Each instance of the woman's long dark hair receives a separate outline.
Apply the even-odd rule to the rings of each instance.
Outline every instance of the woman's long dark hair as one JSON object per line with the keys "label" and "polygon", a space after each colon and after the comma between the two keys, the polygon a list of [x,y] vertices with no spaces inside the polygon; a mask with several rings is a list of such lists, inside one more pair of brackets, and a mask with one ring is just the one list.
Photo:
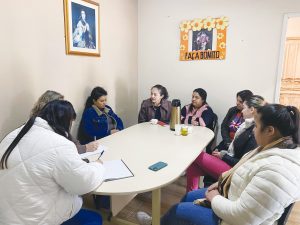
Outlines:
{"label": "woman's long dark hair", "polygon": [[240,97],[243,102],[248,98],[249,98],[254,94],[249,90],[241,90],[243,91],[239,91],[236,95],[236,97]]}
{"label": "woman's long dark hair", "polygon": [[[95,87],[92,91],[90,95],[87,99],[85,105],[84,111],[88,108],[90,108],[94,103],[94,101],[97,101],[100,97],[105,96],[107,96],[107,92],[104,88],[100,87]],[[81,143],[87,142],[86,141],[87,137],[84,131],[83,126],[83,122],[82,117],[81,119],[78,131],[77,137],[80,142]]]}
{"label": "woman's long dark hair", "polygon": [[299,145],[299,111],[296,107],[292,106],[285,106],[278,104],[268,104],[257,109],[257,113],[260,115],[260,120],[262,125],[260,129],[264,130],[266,126],[272,126],[278,129],[278,130],[281,134],[283,137],[290,136],[292,137],[294,143],[298,145]]}
{"label": "woman's long dark hair", "polygon": [[84,110],[90,107],[94,104],[93,100],[96,101],[101,97],[103,96],[107,96],[107,91],[101,87],[95,87],[92,91],[89,97],[88,97],[86,101]]}
{"label": "woman's long dark hair", "polygon": [[[48,103],[41,111],[38,116],[47,121],[49,125],[54,131],[56,133],[65,137],[70,140],[72,139],[70,132],[71,125],[72,121],[76,119],[76,114],[74,109],[71,103],[67,101],[63,100],[55,100]],[[2,169],[8,168],[7,163],[8,158],[13,150],[24,136],[31,128],[35,122],[36,116],[32,116],[26,123],[13,141],[9,146],[1,158],[0,167]]]}
{"label": "woman's long dark hair", "polygon": [[71,133],[70,135],[70,130],[72,122],[76,119],[76,114],[74,109],[71,103],[67,101],[57,100],[56,100],[47,104],[41,111],[38,116],[46,120],[51,127],[56,133],[61,135],[65,137],[70,140],[72,140]]}

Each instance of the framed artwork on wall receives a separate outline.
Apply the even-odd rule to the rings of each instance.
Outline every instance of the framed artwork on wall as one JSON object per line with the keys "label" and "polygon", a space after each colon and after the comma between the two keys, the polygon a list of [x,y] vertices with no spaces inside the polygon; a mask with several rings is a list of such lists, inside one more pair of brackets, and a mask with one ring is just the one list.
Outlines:
{"label": "framed artwork on wall", "polygon": [[95,2],[88,0],[64,0],[64,11],[65,31],[65,35],[66,53],[69,54],[81,55],[94,56],[100,57],[100,37],[99,14],[99,4]]}
{"label": "framed artwork on wall", "polygon": [[228,23],[228,18],[224,17],[214,18],[208,17],[203,19],[185,20],[180,25],[180,61],[203,60],[221,60],[225,59],[226,55],[226,39]]}

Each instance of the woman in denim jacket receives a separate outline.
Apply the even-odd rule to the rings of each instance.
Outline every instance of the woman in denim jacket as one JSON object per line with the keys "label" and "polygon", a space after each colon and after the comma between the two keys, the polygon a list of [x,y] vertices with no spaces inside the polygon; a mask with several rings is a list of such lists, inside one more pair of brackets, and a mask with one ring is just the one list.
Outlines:
{"label": "woman in denim jacket", "polygon": [[107,92],[101,87],[95,87],[92,91],[86,102],[85,107],[84,113],[83,113],[79,128],[78,135],[78,139],[82,145],[83,144],[105,137],[109,135],[117,132],[124,129],[123,122],[113,111],[107,104],[106,106],[107,98]]}

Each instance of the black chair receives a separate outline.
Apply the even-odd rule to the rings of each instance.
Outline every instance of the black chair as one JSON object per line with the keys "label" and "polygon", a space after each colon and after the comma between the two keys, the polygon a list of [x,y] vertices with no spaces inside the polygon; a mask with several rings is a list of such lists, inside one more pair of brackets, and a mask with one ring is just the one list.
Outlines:
{"label": "black chair", "polygon": [[213,121],[212,122],[208,128],[212,130],[214,133],[214,137],[209,143],[206,148],[206,152],[210,154],[212,153],[212,149],[216,146],[216,139],[218,132],[218,116],[214,113],[213,117]]}
{"label": "black chair", "polygon": [[[213,150],[216,145],[216,139],[218,132],[218,117],[214,112],[214,116],[213,121],[210,127],[209,127],[214,133],[214,137],[207,146],[206,149],[206,153],[212,154],[212,148]],[[204,187],[207,187],[216,182],[217,181],[213,178],[207,175],[203,178]]]}
{"label": "black chair", "polygon": [[276,225],[285,225],[287,222],[289,216],[295,203],[290,204],[288,207],[285,208],[284,212],[281,216],[277,222],[278,224]]}

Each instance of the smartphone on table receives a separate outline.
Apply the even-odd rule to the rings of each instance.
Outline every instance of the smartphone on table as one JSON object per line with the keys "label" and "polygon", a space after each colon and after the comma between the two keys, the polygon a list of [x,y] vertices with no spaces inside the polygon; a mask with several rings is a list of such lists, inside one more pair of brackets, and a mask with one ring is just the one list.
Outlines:
{"label": "smartphone on table", "polygon": [[161,162],[158,162],[148,167],[148,169],[152,170],[153,171],[157,171],[167,166],[168,164],[164,162],[160,161]]}

